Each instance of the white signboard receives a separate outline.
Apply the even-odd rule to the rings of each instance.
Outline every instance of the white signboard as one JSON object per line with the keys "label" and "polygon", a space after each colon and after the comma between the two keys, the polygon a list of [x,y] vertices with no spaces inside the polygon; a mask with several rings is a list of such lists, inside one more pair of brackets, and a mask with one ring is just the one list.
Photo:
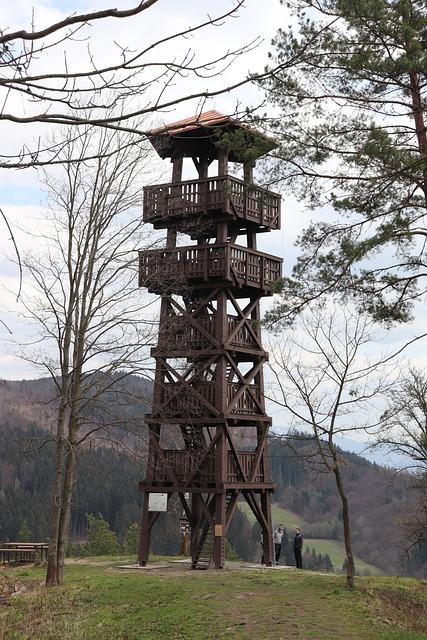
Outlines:
{"label": "white signboard", "polygon": [[149,496],[148,512],[167,512],[167,501],[168,493],[150,493]]}

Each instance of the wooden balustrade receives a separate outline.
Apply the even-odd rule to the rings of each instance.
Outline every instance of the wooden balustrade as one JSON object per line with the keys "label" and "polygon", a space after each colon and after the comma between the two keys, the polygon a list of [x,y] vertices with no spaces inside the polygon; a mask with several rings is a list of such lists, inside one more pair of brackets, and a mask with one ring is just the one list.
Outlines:
{"label": "wooden balustrade", "polygon": [[[201,396],[214,407],[216,406],[216,381],[204,382],[194,382],[189,390],[180,382],[169,382],[164,384],[161,390],[159,407],[153,407],[154,413],[161,408],[163,414],[175,418],[189,416],[198,417],[210,414],[209,409],[200,397]],[[231,414],[244,415],[255,415],[260,414],[259,406],[262,401],[259,385],[251,384],[246,386],[235,402],[234,400],[242,387],[242,382],[228,382],[227,387],[227,402]],[[195,390],[200,396],[193,394],[190,389]]]}
{"label": "wooden balustrade", "polygon": [[227,398],[229,406],[232,406],[232,413],[241,414],[259,414],[259,407],[255,399],[261,404],[260,389],[259,385],[248,385],[235,402],[234,399],[243,385],[240,383],[227,383]]}
{"label": "wooden balustrade", "polygon": [[139,285],[143,286],[156,293],[163,293],[168,290],[179,292],[188,287],[208,288],[212,286],[212,279],[219,280],[238,287],[254,287],[270,292],[281,275],[281,267],[282,259],[244,247],[227,243],[226,244],[198,245],[142,251],[139,254]]}
{"label": "wooden balustrade", "polygon": [[[164,462],[157,453],[155,459],[154,476],[156,483],[172,482],[168,468],[173,474],[179,483],[186,483],[194,474],[194,481],[203,484],[213,484],[215,481],[215,459],[213,455],[209,456],[202,462],[203,452],[182,450],[162,450]],[[227,451],[227,482],[232,483],[236,483],[243,482],[243,478],[236,460],[232,451]],[[238,457],[246,478],[250,478],[256,458],[256,453],[252,451],[238,451]],[[253,482],[258,483],[264,482],[264,469],[263,460],[261,457]]]}
{"label": "wooden balustrade", "polygon": [[[227,481],[231,483],[237,483],[242,481],[241,473],[235,458],[230,450],[228,453],[227,466]],[[238,457],[241,465],[247,479],[249,479],[251,475],[256,456],[256,452],[238,451]],[[263,459],[261,458],[253,481],[256,483],[264,482],[264,468]]]}
{"label": "wooden balustrade", "polygon": [[[260,327],[259,322],[248,319],[237,331],[233,336],[229,342],[230,346],[248,348],[257,348],[258,344],[249,330],[248,324],[257,338],[260,339]],[[228,336],[231,336],[236,326],[241,320],[238,316],[227,315],[228,329]]]}
{"label": "wooden balustrade", "polygon": [[151,223],[157,228],[162,228],[162,224],[169,219],[180,218],[185,218],[222,212],[234,217],[241,218],[271,229],[280,229],[280,217],[281,195],[230,176],[224,176],[198,180],[184,181],[174,184],[170,183],[144,187],[144,221]]}
{"label": "wooden balustrade", "polygon": [[[162,412],[167,415],[178,416],[186,416],[191,415],[195,417],[206,414],[208,411],[206,406],[200,398],[192,393],[179,382],[170,382],[163,385],[161,392],[161,401]],[[215,405],[215,382],[196,382],[191,385],[198,393],[212,405]]]}
{"label": "wooden balustrade", "polygon": [[[166,322],[161,331],[162,343],[164,349],[169,352],[174,351],[200,351],[214,348],[214,341],[209,339],[208,334],[215,340],[216,334],[215,327],[216,317],[212,313],[211,315],[200,315],[194,318],[195,323],[190,322],[187,316],[171,316],[167,323]],[[260,347],[253,334],[259,339],[260,337],[260,329],[259,322],[249,319],[239,327],[239,329],[233,334],[236,326],[241,320],[239,316],[228,315],[227,320],[228,330],[227,337],[232,336],[228,343],[230,347],[255,349]],[[252,328],[253,335],[249,329],[248,325]]]}

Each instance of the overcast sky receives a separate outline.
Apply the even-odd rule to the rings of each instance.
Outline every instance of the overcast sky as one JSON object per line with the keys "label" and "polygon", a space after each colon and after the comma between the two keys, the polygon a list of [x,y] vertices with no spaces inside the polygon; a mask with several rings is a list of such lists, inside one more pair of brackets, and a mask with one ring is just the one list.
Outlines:
{"label": "overcast sky", "polygon": [[[175,41],[155,53],[163,60],[180,58],[190,47],[201,61],[206,61],[228,49],[235,49],[260,37],[260,45],[240,58],[220,77],[209,79],[180,78],[170,90],[170,97],[188,95],[196,90],[213,89],[230,84],[250,71],[261,71],[266,63],[271,40],[278,28],[286,26],[290,20],[287,9],[277,0],[246,0],[237,17],[218,27],[210,27],[189,38]],[[87,28],[84,35],[89,36],[91,49],[97,61],[108,62],[115,54],[114,41],[136,50],[163,37],[206,19],[206,14],[217,15],[229,10],[235,3],[231,0],[160,0],[157,4],[139,16],[125,20],[102,20]],[[0,23],[5,30],[30,29],[33,9],[36,28],[44,27],[73,13],[109,7],[124,9],[133,6],[137,0],[15,0],[0,2]],[[32,170],[17,171],[4,169],[0,174],[0,204],[13,224],[30,225],[42,215],[44,197],[36,172]],[[283,202],[282,231],[262,235],[259,248],[284,258],[285,270],[288,274],[296,255],[293,244],[299,232],[314,215],[287,195]],[[27,327],[16,320],[8,311],[14,304],[13,292],[17,290],[17,268],[6,258],[13,253],[3,226],[0,237],[0,277],[2,288],[0,306],[1,318],[7,320],[16,340],[28,335]],[[0,326],[0,378],[13,379],[36,377],[37,373],[13,355],[10,337],[5,328]],[[14,152],[23,141],[28,143],[48,133],[47,127],[18,125],[2,122],[0,126],[0,136],[3,152]],[[204,105],[204,110],[214,109],[224,113],[233,112],[238,102],[243,106],[260,104],[263,96],[255,87],[247,85],[236,92],[222,95]],[[387,341],[391,349],[404,339],[422,331],[425,307],[420,310],[418,321],[412,326],[399,327],[388,335]],[[157,116],[157,121],[169,122],[195,114],[198,103],[183,103],[168,112]],[[87,56],[86,41],[68,44],[68,60],[77,70]],[[38,69],[45,71],[61,61],[62,51],[56,51],[38,61]],[[426,345],[419,345],[409,353],[416,365],[426,366]],[[30,108],[17,98],[10,97],[6,106],[9,111],[15,110],[28,112]],[[30,242],[15,228],[23,252]],[[5,96],[0,95],[2,105]]]}
{"label": "overcast sky", "polygon": [[[239,58],[219,77],[198,79],[191,77],[178,79],[169,91],[168,98],[178,97],[206,89],[213,90],[231,84],[251,71],[261,71],[266,63],[271,41],[279,25],[288,23],[287,11],[278,0],[247,0],[236,17],[227,20],[220,26],[207,28],[189,38],[180,38],[156,51],[157,60],[179,59],[191,49],[200,62],[206,62],[230,49],[234,50],[258,39],[258,46]],[[87,42],[83,39],[90,36],[90,47],[97,61],[106,64],[116,56],[115,42],[136,50],[164,37],[206,20],[208,12],[211,17],[223,14],[235,5],[234,0],[181,0],[160,0],[153,7],[139,16],[124,20],[102,20],[94,23],[81,34],[81,41],[62,45],[37,61],[37,70],[43,72],[62,65],[62,56],[66,47],[69,66],[79,69],[87,61]],[[33,246],[33,241],[21,233],[18,227],[32,228],[42,216],[45,197],[35,170],[1,170],[0,175],[0,204],[13,225],[22,252]],[[134,0],[17,0],[0,3],[0,25],[6,30],[31,29],[32,7],[36,28],[42,28],[76,12],[83,12],[112,6],[122,9],[134,6]],[[2,291],[0,306],[2,317],[13,331],[12,341],[24,339],[29,335],[28,328],[7,311],[15,308],[14,294],[17,290],[18,268],[7,258],[14,253],[3,227],[0,242],[1,257],[0,268]],[[301,223],[297,206],[286,202],[283,209],[286,229],[261,239],[260,248],[282,256],[291,248]],[[28,144],[49,133],[48,127],[41,125],[18,125],[0,122],[0,137],[3,153],[15,153],[22,143]],[[15,348],[6,329],[0,326],[0,377],[11,379],[36,377],[37,372],[13,355]],[[256,105],[263,101],[262,93],[250,84],[235,92],[226,93],[203,105],[203,110],[215,109],[224,113],[232,113],[237,106]],[[194,114],[200,107],[198,102],[186,102],[155,116],[155,123],[173,121]],[[20,98],[8,95],[5,111],[29,115],[34,107],[23,102]],[[169,172],[169,162],[164,162],[164,169]],[[4,93],[1,97],[2,105],[5,98]],[[149,120],[147,128],[154,123]]]}

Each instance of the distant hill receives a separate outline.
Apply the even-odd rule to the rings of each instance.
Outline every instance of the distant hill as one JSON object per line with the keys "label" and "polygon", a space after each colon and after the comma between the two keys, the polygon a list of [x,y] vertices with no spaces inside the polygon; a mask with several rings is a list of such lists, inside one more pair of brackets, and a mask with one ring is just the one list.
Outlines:
{"label": "distant hill", "polygon": [[[47,526],[50,500],[52,445],[48,435],[53,426],[54,385],[51,380],[0,381],[0,540],[15,537],[25,518],[35,538],[45,538],[48,534]],[[106,404],[112,407],[118,422],[134,425],[135,435],[131,429],[124,437],[118,438],[119,428],[107,427],[110,438],[107,448],[89,445],[79,453],[76,489],[73,502],[72,521],[72,537],[80,540],[85,534],[86,513],[102,513],[119,535],[123,535],[129,525],[139,519],[140,497],[137,490],[138,482],[144,475],[146,444],[144,418],[153,384],[148,380],[132,376],[117,390],[112,387],[105,399]],[[408,477],[370,462],[355,454],[343,452],[344,480],[350,503],[354,550],[359,559],[388,573],[402,572],[398,542],[403,534],[398,520],[409,503]],[[269,451],[272,478],[276,485],[275,505],[288,511],[273,512],[274,521],[283,517],[289,530],[296,524],[292,521],[296,516],[302,524],[308,547],[309,539],[317,541],[317,548],[324,554],[327,547],[335,557],[335,563],[340,562],[342,546],[342,526],[339,500],[332,476],[325,474],[312,475],[295,456],[285,441],[271,440]],[[177,531],[180,510],[177,506],[175,514],[166,516],[163,525],[159,525],[156,536],[156,550],[173,554],[179,543]],[[250,524],[242,513],[242,520],[231,528],[231,534],[237,542],[244,528],[251,540],[250,547],[243,545],[239,552],[241,556],[258,558],[259,552],[259,535],[250,531]],[[411,573],[423,575],[427,567],[427,557],[421,556],[415,565],[410,566]],[[293,447],[302,445],[294,442]]]}
{"label": "distant hill", "polygon": [[[99,442],[106,445],[109,441],[122,443],[125,447],[136,448],[143,446],[138,440],[138,435],[145,434],[144,417],[150,406],[152,391],[152,382],[140,376],[119,374],[108,376],[101,374],[92,374],[90,378],[93,385],[92,394],[99,388],[104,389],[98,397],[88,399],[84,422],[81,428],[82,433],[93,432],[92,444]],[[54,382],[50,377],[41,379],[16,381],[0,380],[0,421],[12,425],[14,433],[34,427],[47,431],[55,430],[55,419],[57,403],[57,390]],[[97,431],[92,431],[95,427],[100,427]]]}

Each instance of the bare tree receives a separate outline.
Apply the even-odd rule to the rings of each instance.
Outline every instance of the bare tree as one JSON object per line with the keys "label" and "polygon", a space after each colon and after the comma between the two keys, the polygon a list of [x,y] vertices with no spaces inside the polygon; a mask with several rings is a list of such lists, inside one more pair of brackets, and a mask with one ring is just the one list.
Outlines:
{"label": "bare tree", "polygon": [[[70,145],[62,150],[67,157],[81,158],[79,162],[64,164],[58,175],[45,174],[49,195],[49,220],[33,239],[44,249],[42,254],[28,255],[24,261],[30,292],[24,299],[28,315],[39,328],[39,339],[31,351],[27,348],[23,356],[49,373],[56,387],[56,396],[51,403],[54,408],[53,433],[56,449],[54,471],[51,534],[46,583],[55,586],[62,579],[70,516],[77,448],[94,440],[127,441],[119,434],[134,427],[141,434],[143,419],[142,404],[148,400],[142,397],[140,419],[131,424],[125,422],[117,404],[118,393],[126,386],[122,382],[131,374],[143,372],[146,367],[147,348],[156,326],[150,320],[146,302],[138,292],[137,263],[135,250],[153,240],[145,236],[141,212],[142,183],[151,155],[144,144],[128,146],[129,134],[86,127],[85,134],[75,139],[73,129],[64,134]],[[93,161],[84,159],[93,151]],[[119,148],[113,155],[108,151]]]}
{"label": "bare tree", "polygon": [[346,464],[339,448],[339,437],[357,431],[364,431],[377,425],[379,416],[377,402],[380,397],[389,387],[392,364],[387,365],[385,361],[373,361],[367,355],[376,337],[374,325],[368,318],[344,309],[336,308],[328,312],[318,308],[302,315],[297,326],[285,339],[279,339],[272,347],[273,363],[272,368],[275,375],[275,390],[273,401],[287,410],[291,421],[290,431],[294,439],[302,431],[308,434],[301,437],[307,444],[302,454],[307,464],[316,472],[324,472],[333,474],[342,505],[343,529],[347,571],[347,587],[353,589],[355,570],[351,539],[350,510],[343,477],[343,468]]}
{"label": "bare tree", "polygon": [[[97,58],[90,37],[90,28],[107,19],[124,20],[141,18],[149,9],[154,13],[161,0],[144,0],[125,10],[109,9],[73,15],[43,28],[36,28],[34,10],[30,30],[21,29],[16,31],[0,30],[0,91],[2,95],[0,106],[0,122],[11,122],[26,125],[33,123],[71,125],[82,127],[89,124],[105,128],[125,130],[134,134],[136,139],[147,133],[143,127],[135,125],[135,118],[147,114],[162,113],[180,103],[190,101],[199,102],[199,108],[206,99],[235,89],[252,80],[253,75],[244,75],[226,86],[209,89],[213,78],[220,76],[240,56],[260,44],[260,38],[232,48],[220,47],[206,59],[188,47],[182,55],[171,54],[183,40],[210,28],[220,28],[227,21],[237,16],[245,0],[235,0],[229,10],[205,15],[206,19],[194,25],[158,38],[153,34],[152,40],[144,41],[138,50],[131,50],[129,43],[111,42],[112,59],[108,64]],[[31,148],[25,145],[14,153],[0,155],[0,168],[22,168],[65,161],[61,151],[65,140],[57,139],[55,144],[45,146],[40,141]],[[188,82],[194,80],[199,88],[188,87]],[[79,129],[74,129],[74,136],[80,136]]]}
{"label": "bare tree", "polygon": [[388,395],[388,407],[382,417],[380,428],[377,433],[375,446],[402,455],[400,469],[411,471],[410,483],[415,499],[402,517],[402,523],[404,527],[404,538],[401,542],[403,550],[407,554],[417,545],[427,548],[427,377],[423,371],[413,368],[406,374],[402,374],[403,380]]}
{"label": "bare tree", "polygon": [[407,462],[402,464],[405,468],[420,472],[427,472],[427,377],[423,372],[412,367],[406,375],[402,373],[403,379],[397,387],[392,390],[388,397],[388,409],[383,413],[381,428],[378,433],[376,446],[385,447],[405,457]]}

